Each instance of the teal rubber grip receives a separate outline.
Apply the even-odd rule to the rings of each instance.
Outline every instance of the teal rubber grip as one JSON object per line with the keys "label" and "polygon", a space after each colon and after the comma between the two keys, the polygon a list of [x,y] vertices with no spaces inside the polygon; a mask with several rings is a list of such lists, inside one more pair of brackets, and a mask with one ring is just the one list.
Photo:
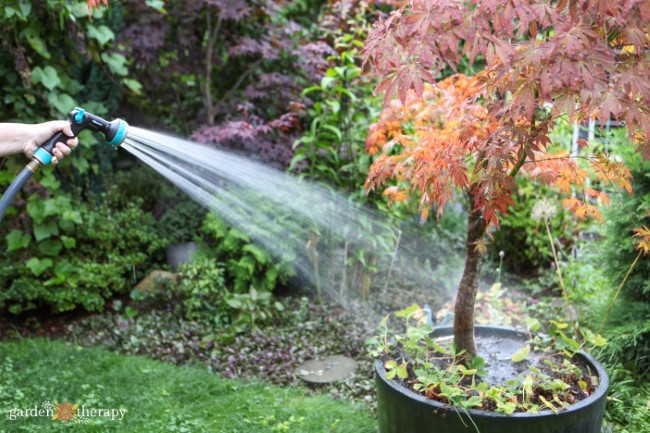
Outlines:
{"label": "teal rubber grip", "polygon": [[124,140],[126,132],[127,126],[126,122],[122,121],[124,120],[119,119],[119,123],[118,130],[115,136],[112,140],[107,143],[110,145],[115,146],[119,146]]}
{"label": "teal rubber grip", "polygon": [[52,162],[53,156],[43,148],[38,148],[34,154],[34,157],[38,159],[43,165],[48,165]]}

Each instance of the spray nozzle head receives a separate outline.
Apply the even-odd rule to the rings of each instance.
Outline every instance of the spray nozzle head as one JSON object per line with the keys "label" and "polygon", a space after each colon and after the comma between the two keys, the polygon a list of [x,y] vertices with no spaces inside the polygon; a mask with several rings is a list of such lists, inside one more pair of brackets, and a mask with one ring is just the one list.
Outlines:
{"label": "spray nozzle head", "polygon": [[82,108],[77,107],[69,113],[68,117],[73,132],[75,136],[84,129],[89,129],[103,134],[110,145],[117,147],[123,143],[127,135],[128,123],[121,119],[116,119],[109,121],[93,114],[87,112]]}

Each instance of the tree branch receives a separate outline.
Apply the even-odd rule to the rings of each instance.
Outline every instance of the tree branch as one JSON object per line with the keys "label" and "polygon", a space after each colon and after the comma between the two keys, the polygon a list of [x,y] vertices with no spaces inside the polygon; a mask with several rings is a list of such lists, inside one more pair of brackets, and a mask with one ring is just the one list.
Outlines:
{"label": "tree branch", "polygon": [[216,105],[218,105],[225,101],[229,99],[232,95],[241,85],[244,81],[261,63],[263,59],[261,58],[249,66],[249,68],[242,74],[240,76],[237,81],[228,91],[217,103]]}
{"label": "tree branch", "polygon": [[214,48],[222,23],[222,18],[219,17],[214,29],[212,29],[210,12],[208,8],[207,17],[207,25],[209,38],[206,50],[206,60],[205,83],[203,91],[204,93],[203,98],[207,116],[207,121],[209,125],[213,125],[215,116],[211,92],[211,80],[212,76],[211,72],[212,68],[212,59]]}

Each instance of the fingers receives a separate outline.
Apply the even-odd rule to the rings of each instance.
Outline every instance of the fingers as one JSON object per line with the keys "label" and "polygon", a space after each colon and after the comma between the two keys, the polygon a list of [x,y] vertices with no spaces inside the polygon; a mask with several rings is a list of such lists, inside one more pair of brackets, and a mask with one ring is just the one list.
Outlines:
{"label": "fingers", "polygon": [[70,123],[66,121],[62,121],[66,124],[65,125],[62,129],[63,132],[68,136],[72,136],[74,135],[71,129]]}
{"label": "fingers", "polygon": [[78,144],[78,139],[76,138],[71,138],[73,139],[68,139],[66,143],[68,148],[72,149],[76,147]]}
{"label": "fingers", "polygon": [[[63,159],[65,155],[69,155],[72,150],[70,146],[70,142],[74,140],[68,140],[68,146],[61,143],[57,143],[52,152],[53,156],[52,162],[55,164],[59,161]],[[74,142],[72,147],[77,146]]]}

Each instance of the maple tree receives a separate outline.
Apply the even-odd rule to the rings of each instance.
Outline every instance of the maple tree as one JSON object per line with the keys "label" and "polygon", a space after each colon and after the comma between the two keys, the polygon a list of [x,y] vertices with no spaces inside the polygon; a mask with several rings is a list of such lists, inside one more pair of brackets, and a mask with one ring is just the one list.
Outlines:
{"label": "maple tree", "polygon": [[[553,186],[566,196],[562,204],[578,218],[603,218],[596,205],[609,203],[606,185],[631,193],[631,174],[625,164],[603,153],[585,157],[554,151],[549,134],[560,119],[581,122],[595,118],[604,126],[612,117],[623,124],[645,160],[650,158],[650,77],[647,73],[650,66],[650,0],[626,0],[618,2],[603,0],[412,0],[376,24],[365,45],[365,64],[382,78],[376,91],[385,93],[384,109],[378,122],[370,128],[367,147],[370,153],[383,152],[370,169],[365,189],[374,190],[395,180],[384,192],[392,200],[404,200],[412,194],[418,195],[423,218],[433,205],[439,215],[458,189],[469,195],[465,266],[456,297],[454,331],[456,348],[475,356],[474,330],[474,304],[478,288],[480,253],[485,250],[489,226],[498,227],[499,217],[512,203],[516,176],[524,173],[536,180]],[[456,71],[464,57],[471,65],[479,57],[486,68],[474,76],[454,75],[436,83],[442,70]],[[636,230],[639,248],[647,253],[650,243],[646,228]]]}

